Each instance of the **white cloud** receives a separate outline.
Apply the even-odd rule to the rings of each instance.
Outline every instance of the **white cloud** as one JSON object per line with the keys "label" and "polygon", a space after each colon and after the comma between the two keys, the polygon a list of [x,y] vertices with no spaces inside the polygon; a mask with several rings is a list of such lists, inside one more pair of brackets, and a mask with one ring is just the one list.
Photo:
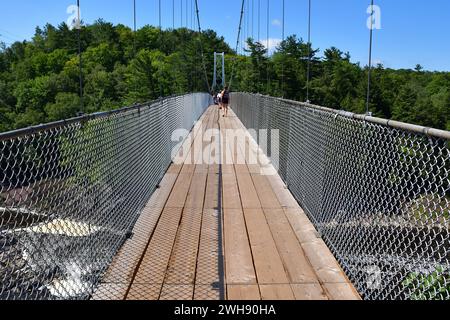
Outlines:
{"label": "white cloud", "polygon": [[269,38],[267,42],[267,39],[264,39],[260,41],[264,46],[267,50],[267,46],[268,44],[268,49],[270,54],[272,54],[280,43],[281,43],[282,39],[276,38]]}
{"label": "white cloud", "polygon": [[276,19],[275,18],[272,22],[272,25],[275,26],[281,26],[281,24],[282,24],[280,20]]}
{"label": "white cloud", "polygon": [[375,59],[372,61],[372,65],[375,66],[377,66],[379,64],[384,65],[384,64],[383,60],[379,59]]}

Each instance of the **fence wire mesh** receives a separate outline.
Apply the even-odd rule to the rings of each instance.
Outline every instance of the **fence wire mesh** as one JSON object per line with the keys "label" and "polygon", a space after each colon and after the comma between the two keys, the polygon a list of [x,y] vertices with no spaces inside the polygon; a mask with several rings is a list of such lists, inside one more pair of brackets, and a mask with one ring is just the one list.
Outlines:
{"label": "fence wire mesh", "polygon": [[279,171],[280,175],[314,224],[350,279],[364,299],[371,300],[397,299],[450,300],[450,186],[449,177],[450,169],[449,132],[396,123],[392,125],[387,121],[265,96],[243,93],[234,93],[231,98],[231,106],[247,129],[278,129],[280,137],[279,148]]}
{"label": "fence wire mesh", "polygon": [[210,103],[210,95],[197,93],[161,99],[147,104],[106,113],[93,115],[15,132],[0,134],[0,300],[89,299],[115,255],[129,236],[138,217],[172,161],[172,149],[181,141],[172,141],[172,132],[177,129],[191,129]]}

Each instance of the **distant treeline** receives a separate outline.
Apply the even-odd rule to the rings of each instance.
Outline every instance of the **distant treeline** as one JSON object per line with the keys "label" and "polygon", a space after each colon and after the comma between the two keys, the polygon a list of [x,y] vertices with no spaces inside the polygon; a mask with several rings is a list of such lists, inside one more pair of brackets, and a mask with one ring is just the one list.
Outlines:
{"label": "distant treeline", "polygon": [[[235,71],[231,89],[284,97],[305,102],[308,55],[311,54],[311,69],[310,100],[316,104],[361,113],[366,110],[367,69],[350,61],[350,55],[334,47],[324,51],[323,57],[318,57],[319,49],[310,48],[302,39],[295,36],[288,37],[269,58],[263,44],[248,39],[248,55],[237,55],[223,39],[210,29],[200,33],[188,29],[164,30],[150,26],[143,27],[134,34],[130,28],[120,24],[116,25],[100,20],[81,29],[81,37],[83,72],[83,104],[79,94],[79,68],[77,30],[72,30],[64,23],[56,27],[48,24],[43,28],[38,27],[31,41],[17,42],[8,47],[0,44],[0,132],[71,117],[81,112],[86,113],[109,110],[174,94],[208,90],[200,52],[204,52],[207,79],[212,83],[213,63],[213,52],[226,52],[226,72],[228,77]],[[450,72],[425,72],[419,64],[414,70],[394,70],[378,65],[373,71],[370,110],[377,116],[433,127],[450,130]]]}

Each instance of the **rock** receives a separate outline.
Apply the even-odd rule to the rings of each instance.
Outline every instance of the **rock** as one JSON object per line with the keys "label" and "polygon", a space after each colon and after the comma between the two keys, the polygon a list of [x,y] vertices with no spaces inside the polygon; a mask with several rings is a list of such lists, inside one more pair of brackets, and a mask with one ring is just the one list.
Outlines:
{"label": "rock", "polygon": [[25,208],[16,208],[0,207],[0,231],[5,230],[20,228],[28,227],[46,220],[49,218],[48,215],[39,213],[35,211],[29,210]]}

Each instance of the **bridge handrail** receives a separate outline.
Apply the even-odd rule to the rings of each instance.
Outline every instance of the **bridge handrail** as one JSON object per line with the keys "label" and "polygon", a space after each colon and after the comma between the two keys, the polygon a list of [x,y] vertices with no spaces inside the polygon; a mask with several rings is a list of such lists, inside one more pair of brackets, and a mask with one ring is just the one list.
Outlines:
{"label": "bridge handrail", "polygon": [[[57,128],[76,123],[84,122],[97,119],[119,114],[151,106],[169,99],[174,98],[181,97],[192,93],[185,93],[183,94],[176,94],[168,96],[163,97],[143,103],[138,103],[131,106],[120,108],[113,110],[97,112],[74,117],[70,118],[32,126],[27,127],[13,130],[5,132],[0,132],[0,141],[14,138],[51,129]],[[195,92],[191,94],[197,94],[201,92]]]}
{"label": "bridge handrail", "polygon": [[[393,128],[398,129],[404,130],[429,136],[444,139],[450,140],[450,131],[417,125],[409,123],[388,119],[370,116],[365,114],[361,114],[349,112],[348,111],[330,108],[317,105],[306,102],[302,102],[294,100],[279,98],[274,97],[262,94],[256,93],[258,96],[271,98],[275,98],[288,103],[321,111],[328,112],[336,114],[340,116],[363,121],[371,123],[378,124]],[[244,92],[243,93],[251,94],[253,93]]]}
{"label": "bridge handrail", "polygon": [[[356,114],[294,101],[251,93],[232,93],[231,98],[231,107],[242,122],[262,145],[284,182],[306,213],[352,282],[364,299],[385,300],[409,299],[450,300],[450,132]],[[304,240],[306,246],[314,246],[314,240]]]}
{"label": "bridge handrail", "polygon": [[[89,299],[118,251],[130,236],[135,223],[169,167],[177,149],[211,102],[211,96],[207,93],[192,93],[162,98],[147,103],[110,111],[98,113],[0,134],[0,300]],[[120,281],[128,281],[117,276]]]}

